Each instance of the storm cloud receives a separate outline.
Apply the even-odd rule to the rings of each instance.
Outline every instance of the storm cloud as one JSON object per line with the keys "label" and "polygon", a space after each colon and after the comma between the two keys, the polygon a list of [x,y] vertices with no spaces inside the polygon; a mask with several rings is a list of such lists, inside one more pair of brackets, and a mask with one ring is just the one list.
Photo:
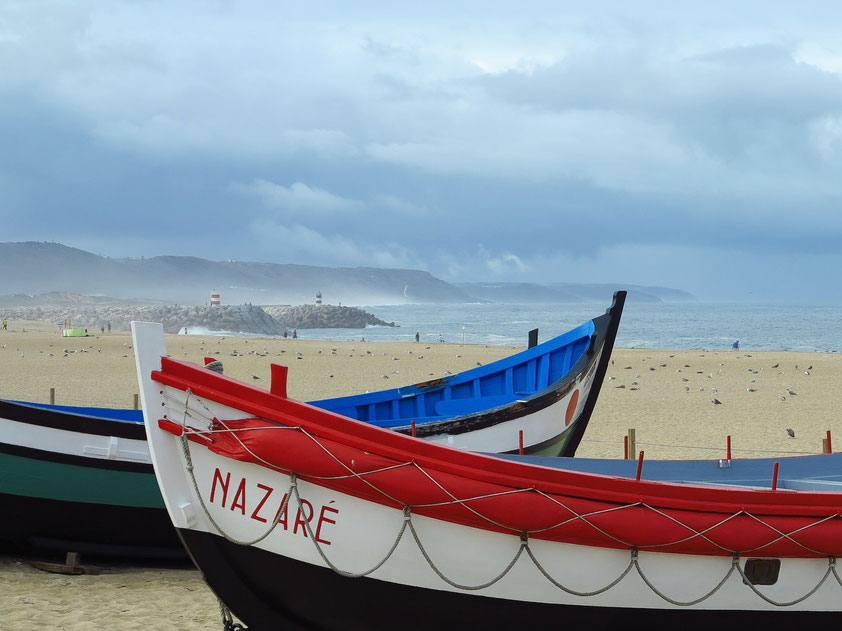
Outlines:
{"label": "storm cloud", "polygon": [[0,6],[0,214],[3,241],[53,240],[113,257],[175,254],[284,263],[422,268],[448,281],[623,282],[683,288],[704,299],[842,302],[842,282],[826,272],[842,265],[842,48],[835,27],[842,15],[835,3],[811,3],[811,12],[785,3],[715,3],[686,7],[668,3],[458,3],[433,2],[411,7],[363,3],[203,2],[40,2],[8,2]]}

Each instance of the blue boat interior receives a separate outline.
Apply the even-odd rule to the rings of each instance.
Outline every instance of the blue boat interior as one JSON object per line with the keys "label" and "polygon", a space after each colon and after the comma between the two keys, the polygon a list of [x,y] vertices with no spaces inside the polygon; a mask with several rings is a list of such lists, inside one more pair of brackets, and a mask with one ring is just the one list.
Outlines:
{"label": "blue boat interior", "polygon": [[[534,396],[551,387],[570,372],[589,347],[595,328],[593,321],[589,321],[576,328],[543,343],[511,356],[481,367],[420,384],[374,392],[308,402],[317,407],[385,428],[405,426],[414,420],[416,424],[429,423],[492,409]],[[75,414],[143,423],[142,410],[64,406],[26,402],[19,403]]]}
{"label": "blue boat interior", "polygon": [[[773,482],[775,464],[778,464],[777,489],[842,492],[842,453],[771,458],[716,460],[652,460],[643,462],[641,469],[641,480],[677,483],[748,487],[760,489],[771,489]],[[559,469],[633,479],[637,476],[638,461],[588,458],[557,458],[500,454],[489,454],[495,457],[514,460]]]}
{"label": "blue boat interior", "polygon": [[417,424],[428,423],[491,409],[531,397],[547,389],[568,374],[588,348],[595,329],[593,322],[589,321],[573,330],[534,347],[493,363],[450,376],[419,384],[394,389],[311,402],[314,406],[382,427],[404,426],[413,421]]}

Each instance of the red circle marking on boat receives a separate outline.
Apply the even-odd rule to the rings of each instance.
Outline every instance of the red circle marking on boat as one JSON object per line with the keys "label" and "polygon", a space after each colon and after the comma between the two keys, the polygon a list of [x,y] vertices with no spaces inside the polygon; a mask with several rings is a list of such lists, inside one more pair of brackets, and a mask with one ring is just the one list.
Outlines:
{"label": "red circle marking on boat", "polygon": [[577,388],[572,394],[566,411],[565,420],[565,426],[569,425],[575,413],[577,407],[579,396],[579,391]]}

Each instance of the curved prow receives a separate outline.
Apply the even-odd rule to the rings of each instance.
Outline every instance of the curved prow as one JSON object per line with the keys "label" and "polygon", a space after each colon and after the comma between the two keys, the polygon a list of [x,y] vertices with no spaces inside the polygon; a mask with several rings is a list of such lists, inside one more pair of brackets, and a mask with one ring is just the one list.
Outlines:
{"label": "curved prow", "polygon": [[[579,419],[573,429],[572,433],[560,455],[564,457],[573,457],[583,437],[600,392],[611,356],[627,294],[626,290],[619,290],[613,293],[612,305],[606,310],[605,314],[594,320],[599,333],[593,337],[591,347],[588,352],[593,353],[600,349],[601,355],[597,365],[593,383]],[[600,333],[605,336],[599,341]]]}

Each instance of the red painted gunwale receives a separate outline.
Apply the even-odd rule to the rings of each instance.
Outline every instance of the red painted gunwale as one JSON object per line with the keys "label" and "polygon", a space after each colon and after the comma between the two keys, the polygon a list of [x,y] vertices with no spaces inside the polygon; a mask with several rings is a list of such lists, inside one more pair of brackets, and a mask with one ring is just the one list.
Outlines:
{"label": "red painted gunwale", "polygon": [[[186,362],[162,357],[162,370],[151,373],[154,380],[261,418],[224,422],[230,427],[266,427],[268,421],[304,430],[253,430],[236,435],[260,457],[311,482],[381,504],[393,506],[410,505],[415,513],[493,531],[530,533],[535,538],[612,548],[636,548],[688,554],[729,555],[734,552],[759,556],[798,557],[838,556],[842,551],[842,493],[758,490],[630,480],[611,476],[558,470],[454,449],[385,430],[261,390]],[[216,433],[211,450],[240,461],[257,462],[229,433]],[[365,475],[369,485],[354,477],[324,481],[317,478],[348,474],[335,457],[359,474],[406,462],[418,465]],[[468,503],[473,510],[452,502],[442,487],[458,499],[485,497]],[[485,496],[530,488],[538,492]],[[438,502],[446,502],[439,506],[423,506]],[[575,516],[588,515],[586,521]]]}

